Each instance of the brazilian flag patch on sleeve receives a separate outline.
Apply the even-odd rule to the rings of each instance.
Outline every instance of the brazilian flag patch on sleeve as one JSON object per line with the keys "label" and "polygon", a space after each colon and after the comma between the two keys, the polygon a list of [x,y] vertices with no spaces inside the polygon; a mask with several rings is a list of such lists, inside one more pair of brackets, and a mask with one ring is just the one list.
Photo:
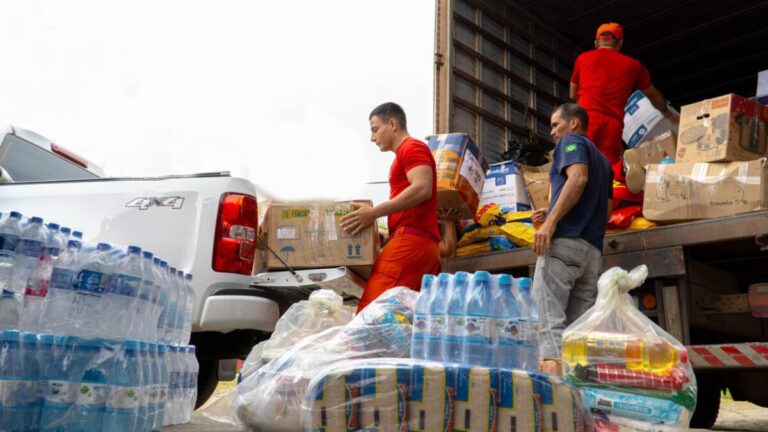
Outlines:
{"label": "brazilian flag patch on sleeve", "polygon": [[577,150],[577,148],[578,144],[574,143],[572,144],[570,144],[566,145],[564,149],[566,153],[569,153]]}

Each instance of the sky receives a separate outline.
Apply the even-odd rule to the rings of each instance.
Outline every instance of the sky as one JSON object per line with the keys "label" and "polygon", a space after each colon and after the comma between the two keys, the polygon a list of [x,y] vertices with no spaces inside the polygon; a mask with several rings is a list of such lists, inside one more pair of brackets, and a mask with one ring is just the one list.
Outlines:
{"label": "sky", "polygon": [[370,140],[368,113],[381,102],[396,101],[406,110],[410,134],[422,138],[432,132],[433,90],[434,0],[424,0],[172,1],[7,1],[0,2],[0,12],[6,19],[0,29],[4,66],[0,78],[0,122],[30,129],[91,160],[113,176],[155,176],[223,171],[251,180],[263,196],[278,200],[386,198],[386,184],[365,185],[370,182],[385,182],[393,153],[381,153]]}

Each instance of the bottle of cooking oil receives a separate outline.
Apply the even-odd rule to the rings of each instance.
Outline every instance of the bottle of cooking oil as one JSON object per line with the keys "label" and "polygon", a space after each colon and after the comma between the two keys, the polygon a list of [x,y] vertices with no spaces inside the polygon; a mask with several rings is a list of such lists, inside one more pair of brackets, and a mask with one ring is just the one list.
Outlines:
{"label": "bottle of cooking oil", "polygon": [[681,353],[673,346],[666,341],[659,339],[645,342],[636,336],[610,332],[591,332],[571,334],[564,338],[562,355],[564,362],[573,367],[578,364],[585,365],[607,364],[622,365],[628,369],[632,370],[656,372],[664,372],[681,362]]}

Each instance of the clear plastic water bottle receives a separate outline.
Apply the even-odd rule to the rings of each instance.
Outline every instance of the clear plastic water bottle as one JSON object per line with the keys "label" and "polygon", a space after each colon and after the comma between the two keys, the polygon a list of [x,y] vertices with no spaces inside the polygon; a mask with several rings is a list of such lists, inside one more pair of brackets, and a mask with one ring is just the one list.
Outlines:
{"label": "clear plastic water bottle", "polygon": [[538,341],[539,319],[538,305],[536,303],[531,294],[532,282],[530,278],[518,278],[515,284],[519,291],[523,304],[524,302],[527,314],[526,327],[524,334],[523,353],[524,363],[523,367],[528,370],[537,370],[539,357],[538,354]]}
{"label": "clear plastic water bottle", "polygon": [[184,273],[180,270],[176,270],[175,279],[177,286],[177,290],[178,296],[177,301],[176,316],[174,328],[174,343],[181,345],[184,345],[183,340],[183,331],[186,308],[187,296],[187,291],[184,282]]}
{"label": "clear plastic water bottle", "polygon": [[73,231],[72,230],[71,237],[72,237],[78,240],[81,240],[82,242],[83,234],[81,231],[75,231],[77,230]]}
{"label": "clear plastic water bottle", "polygon": [[63,238],[65,245],[71,238],[72,232],[71,228],[67,227],[60,227],[60,232]]}
{"label": "clear plastic water bottle", "polygon": [[158,347],[157,361],[159,372],[159,380],[158,409],[154,430],[159,430],[166,424],[167,420],[165,417],[168,404],[169,392],[170,372],[168,366],[167,359],[168,355],[167,350],[168,346],[159,342]]}
{"label": "clear plastic water bottle", "polygon": [[39,423],[41,405],[40,378],[40,373],[38,359],[39,340],[37,333],[27,332],[21,334],[21,365],[24,384],[24,390],[19,393],[20,398],[25,400],[24,404],[26,407],[23,422],[24,427],[29,430],[35,430]]}
{"label": "clear plastic water bottle", "polygon": [[22,214],[13,210],[8,217],[0,221],[0,289],[3,295],[9,294],[13,294],[10,285],[14,264],[15,250],[20,238],[22,231],[20,225]]}
{"label": "clear plastic water bottle", "polygon": [[51,365],[48,371],[48,378],[41,415],[40,426],[40,431],[55,431],[68,430],[72,425],[73,418],[72,413],[78,397],[79,387],[79,382],[84,371],[84,366],[75,361],[78,338],[73,336],[54,336],[53,341],[53,352]]}
{"label": "clear plastic water bottle", "polygon": [[158,420],[160,396],[161,395],[158,358],[158,344],[151,342],[148,345],[147,359],[149,370],[149,378],[148,385],[149,389],[148,410],[147,431],[159,430]]}
{"label": "clear plastic water bottle", "polygon": [[185,312],[185,317],[183,331],[183,338],[182,343],[189,344],[191,337],[191,330],[195,301],[195,294],[192,286],[193,276],[188,273],[185,276],[185,281],[184,286],[187,293],[187,300],[185,304],[186,307]]}
{"label": "clear plastic water bottle", "polygon": [[491,275],[487,272],[482,271],[474,273],[473,284],[464,312],[465,327],[462,342],[462,363],[473,366],[492,366],[492,350],[491,329],[493,313]]}
{"label": "clear plastic water bottle", "polygon": [[163,426],[175,424],[176,414],[176,402],[179,396],[179,372],[176,354],[178,351],[177,347],[172,345],[168,345],[166,356],[166,365],[169,377],[166,397],[164,421]]}
{"label": "clear plastic water bottle", "polygon": [[0,414],[0,430],[12,431],[21,429],[29,411],[27,405],[24,388],[26,384],[23,367],[21,349],[21,336],[19,332],[14,330],[0,331],[0,376],[0,387],[3,391],[3,405]]}
{"label": "clear plastic water bottle", "polygon": [[77,352],[76,359],[85,366],[85,370],[80,381],[79,389],[75,406],[71,431],[84,432],[100,430],[107,397],[109,389],[107,382],[108,371],[106,369],[108,365],[107,359],[115,350],[106,349],[107,342],[101,339],[82,339],[76,348]]}
{"label": "clear plastic water bottle", "polygon": [[108,379],[109,389],[102,421],[102,431],[129,432],[134,431],[138,423],[139,398],[141,378],[140,353],[140,345],[138,340],[127,339],[122,345],[110,363]]}
{"label": "clear plastic water bottle", "polygon": [[105,310],[113,310],[102,300],[111,272],[108,253],[112,248],[108,243],[98,243],[96,251],[89,254],[84,251],[79,272],[74,280],[75,294],[71,316],[76,325],[71,331],[78,336],[87,337],[99,337],[115,334],[114,322],[110,319],[103,320]]}
{"label": "clear plastic water bottle", "polygon": [[150,406],[150,397],[152,377],[151,374],[151,367],[149,359],[149,344],[144,341],[140,341],[140,355],[139,359],[141,370],[141,381],[139,397],[139,404],[137,424],[137,430],[142,431],[149,431],[152,424]]}
{"label": "clear plastic water bottle", "polygon": [[79,264],[79,254],[82,246],[80,240],[69,240],[66,248],[60,255],[53,267],[48,287],[48,293],[44,297],[39,325],[42,331],[54,333],[64,332],[69,333],[72,327],[69,317],[73,307],[75,293],[74,282],[76,276],[80,269]]}
{"label": "clear plastic water bottle", "polygon": [[46,396],[48,392],[48,384],[54,357],[53,353],[54,341],[54,336],[51,334],[43,333],[38,335],[38,348],[36,351],[36,361],[39,375],[38,384],[38,391],[37,422],[34,427],[39,427]]}
{"label": "clear plastic water bottle", "polygon": [[462,363],[462,340],[464,329],[464,314],[468,295],[468,288],[470,279],[470,275],[465,272],[457,272],[454,276],[451,288],[448,292],[447,307],[446,328],[444,340],[444,354],[445,362]]}
{"label": "clear plastic water bottle", "polygon": [[177,270],[173,267],[169,267],[166,275],[168,286],[168,311],[166,317],[164,340],[170,344],[175,344],[174,338],[175,322],[178,305],[179,293],[178,286],[175,275]]}
{"label": "clear plastic water bottle", "polygon": [[59,231],[59,225],[55,223],[48,223],[48,234],[42,251],[42,255],[38,261],[36,266],[30,275],[24,293],[24,307],[20,328],[26,331],[40,331],[40,326],[43,302],[48,292],[50,280],[55,262],[60,255],[65,246],[63,236]]}
{"label": "clear plastic water bottle", "polygon": [[137,333],[139,338],[145,340],[150,341],[154,340],[155,335],[153,333],[150,324],[153,305],[154,285],[154,273],[152,269],[152,261],[154,254],[148,251],[143,251],[141,262],[141,282],[138,297],[135,303],[135,309],[132,315],[133,319],[131,326]]}
{"label": "clear plastic water bottle", "polygon": [[411,358],[416,359],[426,359],[427,334],[428,336],[427,328],[428,310],[431,299],[434,292],[433,289],[436,279],[434,275],[423,275],[421,289],[414,306],[414,320],[412,332],[411,353]]}
{"label": "clear plastic water bottle", "polygon": [[498,276],[498,292],[494,299],[497,341],[494,353],[494,365],[499,368],[519,368],[519,362],[518,349],[521,344],[520,319],[520,312],[512,288],[514,282],[512,277],[506,274]]}
{"label": "clear plastic water bottle", "polygon": [[141,254],[141,248],[137,246],[129,246],[126,254],[115,263],[113,272],[109,279],[103,297],[104,308],[102,312],[105,321],[110,320],[110,331],[106,332],[105,337],[122,340],[128,337],[141,337],[136,334],[136,330],[130,325],[135,322],[134,314],[142,286],[143,268]]}
{"label": "clear plastic water bottle", "polygon": [[190,353],[189,360],[191,368],[189,395],[188,399],[189,401],[189,417],[186,421],[190,421],[192,412],[194,411],[197,400],[197,391],[199,371],[199,363],[196,357],[196,350],[195,346],[189,346]]}
{"label": "clear plastic water bottle", "polygon": [[163,260],[158,259],[158,263],[156,277],[156,283],[158,286],[158,304],[160,309],[160,313],[158,316],[158,325],[157,329],[158,339],[164,343],[168,343],[166,336],[166,324],[169,312],[170,294],[169,295],[170,289],[168,281],[168,270],[167,263]]}
{"label": "clear plastic water bottle", "polygon": [[43,225],[43,219],[39,217],[31,217],[28,222],[22,233],[15,250],[14,268],[11,281],[11,288],[17,296],[23,294],[25,289],[30,275],[35,268],[43,253],[43,248],[48,236],[48,231]]}
{"label": "clear plastic water bottle", "polygon": [[189,359],[190,355],[190,351],[187,346],[179,347],[179,366],[181,375],[179,396],[177,404],[178,409],[176,410],[178,414],[176,420],[176,424],[182,424],[188,422],[188,417],[191,418],[191,411],[189,408],[189,391],[191,379],[191,364]]}
{"label": "clear plastic water bottle", "polygon": [[440,273],[429,305],[429,313],[427,323],[428,336],[427,341],[427,360],[440,361],[444,361],[444,349],[443,342],[445,331],[445,318],[447,302],[447,295],[449,290],[451,279],[451,275],[446,273]]}

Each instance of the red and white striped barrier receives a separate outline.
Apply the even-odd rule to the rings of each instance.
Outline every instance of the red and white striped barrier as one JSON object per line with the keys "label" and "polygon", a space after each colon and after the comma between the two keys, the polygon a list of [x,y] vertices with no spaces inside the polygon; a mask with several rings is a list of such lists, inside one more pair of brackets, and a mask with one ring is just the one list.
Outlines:
{"label": "red and white striped barrier", "polygon": [[742,343],[740,344],[704,345],[695,345],[687,347],[690,360],[693,367],[698,369],[727,368],[743,368],[768,367],[768,343]]}

